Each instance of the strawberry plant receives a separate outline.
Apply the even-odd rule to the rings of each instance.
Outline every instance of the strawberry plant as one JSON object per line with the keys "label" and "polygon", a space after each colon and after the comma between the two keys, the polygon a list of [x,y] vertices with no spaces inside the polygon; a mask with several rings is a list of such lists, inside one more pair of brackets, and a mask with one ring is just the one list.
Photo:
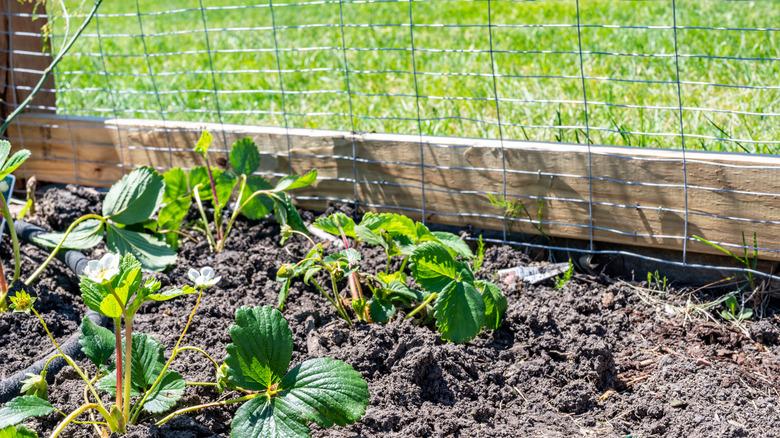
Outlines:
{"label": "strawberry plant", "polygon": [[[11,283],[18,281],[21,274],[21,261],[20,246],[14,223],[13,217],[8,206],[7,199],[0,193],[0,213],[8,229],[12,245],[12,250],[14,261],[14,268]],[[23,149],[11,154],[11,144],[5,140],[0,140],[0,181],[2,181],[24,163],[29,158],[30,154],[29,150]],[[6,279],[1,264],[0,267],[0,311],[5,311],[7,305],[6,300],[8,292],[8,283]]]}
{"label": "strawberry plant", "polygon": [[311,359],[289,369],[293,348],[292,333],[285,319],[277,309],[266,307],[243,307],[237,310],[234,324],[229,331],[232,342],[227,346],[226,375],[231,388],[240,389],[247,394],[236,398],[186,408],[173,412],[156,423],[161,426],[178,415],[206,408],[241,403],[231,423],[231,437],[251,437],[292,438],[309,436],[309,424],[314,423],[323,428],[354,423],[363,416],[369,399],[367,384],[360,374],[345,362],[328,358]]}
{"label": "strawberry plant", "polygon": [[[249,138],[240,139],[232,145],[229,156],[229,167],[225,170],[213,168],[207,154],[213,138],[208,131],[204,130],[194,150],[204,160],[204,165],[187,171],[175,167],[164,174],[166,184],[163,199],[164,205],[159,214],[155,229],[175,246],[180,235],[183,222],[192,204],[196,205],[200,218],[198,228],[206,237],[212,250],[219,253],[223,250],[235,222],[239,215],[255,220],[260,219],[273,212],[278,222],[305,233],[306,229],[287,192],[311,185],[316,179],[317,171],[311,171],[301,176],[294,175],[283,177],[274,186],[264,178],[254,174],[259,168],[261,158],[255,143]],[[204,206],[204,201],[210,201],[213,208],[211,224]],[[232,210],[228,216],[224,214],[233,200]]]}
{"label": "strawberry plant", "polygon": [[[499,287],[490,282],[476,279],[473,273],[481,266],[484,256],[484,243],[478,246],[479,250],[476,256],[462,239],[452,233],[431,231],[423,224],[402,215],[387,213],[367,213],[358,225],[341,212],[317,219],[314,226],[343,240],[344,249],[327,255],[322,245],[311,242],[312,247],[305,257],[296,263],[282,265],[277,274],[277,280],[282,283],[279,299],[279,308],[284,308],[291,282],[296,278],[302,278],[305,284],[313,285],[335,308],[340,317],[352,325],[353,320],[383,323],[389,321],[400,308],[408,311],[407,317],[419,317],[425,322],[431,315],[443,339],[455,342],[465,342],[473,338],[484,328],[494,329],[499,327],[507,306],[506,300]],[[380,246],[384,249],[387,259],[385,271],[372,273],[360,271],[361,255],[359,245]],[[320,272],[326,272],[329,279],[329,287],[322,286],[316,274]],[[349,299],[342,297],[340,283],[346,279],[350,295]],[[369,299],[363,295],[363,285],[372,293]],[[350,239],[359,246],[350,247]]]}
{"label": "strawberry plant", "polygon": [[33,236],[33,241],[40,245],[53,248],[51,254],[25,282],[29,284],[37,278],[61,249],[88,249],[98,245],[105,237],[107,250],[121,255],[132,254],[146,270],[160,271],[176,261],[176,252],[163,241],[145,231],[144,227],[151,219],[160,206],[165,185],[163,177],[151,167],[140,167],[127,174],[111,187],[103,202],[102,214],[86,214],[77,219],[62,233],[44,233]]}
{"label": "strawberry plant", "polygon": [[[100,326],[85,317],[82,322],[79,342],[85,355],[96,367],[96,373],[92,377],[63,351],[42,317],[34,307],[35,299],[24,291],[17,292],[11,299],[11,306],[15,312],[33,313],[58,352],[56,356],[63,359],[85,383],[84,403],[68,415],[54,408],[47,399],[46,373],[51,360],[44,366],[40,376],[29,376],[23,388],[24,395],[14,398],[0,410],[0,428],[14,426],[28,418],[59,412],[64,416],[50,436],[55,438],[84,414],[97,415],[103,420],[94,424],[103,426],[110,432],[124,432],[127,426],[136,422],[142,412],[156,415],[172,408],[184,393],[185,382],[180,374],[168,369],[180,352],[189,350],[201,353],[218,369],[218,363],[202,349],[181,344],[199,307],[204,291],[220,280],[209,267],[199,271],[191,270],[190,277],[194,284],[160,291],[162,285],[155,278],[143,278],[141,264],[131,253],[122,257],[108,252],[102,259],[89,261],[79,283],[85,305],[113,321],[113,331]],[[191,294],[198,295],[184,327],[168,359],[161,344],[150,336],[133,332],[133,319],[143,304],[152,301],[165,301]],[[100,393],[107,393],[114,397],[114,403],[110,405],[104,403]]]}

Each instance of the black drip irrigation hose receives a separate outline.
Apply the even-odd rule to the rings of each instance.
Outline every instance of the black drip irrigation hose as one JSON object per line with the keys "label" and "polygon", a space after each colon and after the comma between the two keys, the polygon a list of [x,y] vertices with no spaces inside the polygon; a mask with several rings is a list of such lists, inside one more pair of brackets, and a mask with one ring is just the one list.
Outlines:
{"label": "black drip irrigation hose", "polygon": [[[0,381],[0,403],[4,403],[18,395],[23,384],[22,381],[27,378],[27,374],[39,374],[49,359],[58,353],[53,348],[46,356],[27,367]],[[69,250],[60,252],[57,257],[75,274],[80,276],[89,260],[81,252]],[[15,227],[20,239],[32,244],[31,238],[36,234],[46,232],[42,228],[23,221],[15,221]],[[78,330],[66,339],[61,345],[63,352],[70,356],[76,356],[81,354],[79,339],[80,334]],[[66,364],[62,358],[57,358],[49,364],[47,372],[47,381],[51,379]],[[85,316],[97,324],[105,325],[105,318],[98,313],[88,309]]]}

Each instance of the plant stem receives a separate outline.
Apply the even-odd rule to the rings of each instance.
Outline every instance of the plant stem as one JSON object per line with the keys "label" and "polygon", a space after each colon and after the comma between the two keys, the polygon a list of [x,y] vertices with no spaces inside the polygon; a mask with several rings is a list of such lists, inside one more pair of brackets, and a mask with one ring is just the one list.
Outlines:
{"label": "plant stem", "polygon": [[26,279],[24,281],[25,285],[29,285],[37,279],[37,278],[45,269],[58,253],[63,246],[69,235],[76,227],[79,224],[89,219],[95,219],[105,223],[105,217],[95,214],[87,214],[79,218],[72,223],[65,232],[62,239],[52,251],[45,261]]}
{"label": "plant stem", "polygon": [[434,292],[435,293],[430,293],[428,297],[416,308],[409,313],[406,317],[406,319],[410,319],[426,307],[432,301],[436,298],[437,298],[438,294]]}
{"label": "plant stem", "polygon": [[335,277],[332,272],[330,276],[331,278],[331,285],[333,292],[335,300],[335,304],[349,325],[352,326],[352,321],[343,305],[339,292],[338,285]]}
{"label": "plant stem", "polygon": [[41,375],[45,376],[47,372],[49,366],[50,366],[52,362],[58,358],[62,358],[65,359],[63,355],[59,353],[56,354],[51,356],[45,363],[41,371]]}
{"label": "plant stem", "polygon": [[199,410],[214,407],[225,406],[250,400],[260,395],[259,393],[253,393],[251,394],[236,398],[223,401],[209,403],[188,407],[173,412],[160,420],[156,424],[157,427],[162,426],[176,416]]}
{"label": "plant stem", "polygon": [[212,363],[216,370],[219,370],[220,366],[218,362],[206,351],[200,348],[192,346],[184,346],[177,349],[177,353],[184,351],[192,351],[200,353],[202,355]]}
{"label": "plant stem", "polygon": [[212,250],[216,252],[216,243],[210,229],[207,217],[204,210],[200,196],[199,192],[200,184],[199,184],[194,187],[193,192],[193,196],[203,222],[205,232],[209,243]]}
{"label": "plant stem", "polygon": [[98,403],[96,408],[104,418],[110,421],[110,415],[103,405],[99,396],[91,381],[83,370],[77,365],[73,359],[62,351],[61,347],[52,334],[44,320],[38,311],[34,309],[30,309],[44,329],[48,337],[55,347],[60,356],[64,359],[66,363],[74,369],[81,379],[85,381],[91,393]]}
{"label": "plant stem", "polygon": [[213,382],[205,382],[191,381],[187,381],[186,384],[188,386],[203,386],[214,387],[218,386],[218,384]]}
{"label": "plant stem", "polygon": [[[203,288],[199,288],[198,297],[197,295],[196,301],[190,313],[183,329],[172,351],[171,355],[159,374],[149,389],[144,394],[140,401],[136,405],[132,417],[130,417],[130,422],[135,422],[140,414],[142,407],[148,398],[156,389],[163,379],[167,371],[179,352],[184,350],[179,348],[180,345],[187,333],[190,326],[199,307],[203,294]],[[203,351],[216,367],[219,368],[215,361],[208,354]],[[187,349],[195,349],[195,347],[184,347]]]}
{"label": "plant stem", "polygon": [[[14,262],[14,273],[12,279],[12,284],[19,280],[21,269],[21,263],[20,246],[14,224],[14,220],[9,209],[7,202],[4,197],[0,194],[0,207],[2,210],[2,214],[8,228],[12,243]],[[4,294],[2,298],[6,298]]]}
{"label": "plant stem", "polygon": [[[262,195],[273,197],[273,191],[269,190],[259,190],[254,192],[248,197],[239,204],[237,202],[237,208],[234,209],[228,222],[226,227],[223,240],[226,241],[229,234],[232,229],[233,225],[239,214],[246,206],[252,200],[256,197]],[[224,247],[224,242],[221,246]],[[243,193],[243,186],[241,189]]]}
{"label": "plant stem", "polygon": [[216,230],[217,238],[217,242],[223,241],[223,236],[221,224],[221,205],[217,195],[216,186],[209,160],[207,154],[203,155],[208,176],[212,195],[214,210],[214,221]]}
{"label": "plant stem", "polygon": [[352,325],[351,319],[349,317],[339,305],[337,304],[338,296],[336,296],[336,302],[327,292],[316,280],[312,282],[315,286],[320,292],[335,308],[341,317],[350,325]]}
{"label": "plant stem", "polygon": [[123,405],[123,387],[122,383],[123,369],[121,330],[121,319],[117,317],[114,320],[115,344],[116,356],[115,363],[116,361],[116,406],[121,409]]}
{"label": "plant stem", "polygon": [[125,313],[125,362],[127,366],[124,367],[124,399],[123,418],[126,425],[130,416],[131,390],[131,372],[132,368],[131,364],[132,358],[132,340],[133,322],[134,314],[130,313]]}
{"label": "plant stem", "polygon": [[100,406],[96,403],[91,403],[82,405],[78,408],[72,412],[55,428],[49,438],[55,438],[59,436],[69,424],[73,422],[81,415],[87,411],[93,409],[99,410]]}

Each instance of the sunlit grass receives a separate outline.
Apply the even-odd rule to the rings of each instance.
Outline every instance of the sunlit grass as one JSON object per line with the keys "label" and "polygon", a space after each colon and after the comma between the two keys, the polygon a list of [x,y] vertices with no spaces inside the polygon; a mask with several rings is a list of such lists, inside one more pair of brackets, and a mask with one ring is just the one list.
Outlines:
{"label": "sunlit grass", "polygon": [[[275,48],[269,4],[235,0],[205,1],[203,14],[197,0],[140,1],[142,19],[139,25],[135,1],[105,1],[98,19],[57,70],[58,106],[64,114],[149,118],[284,126],[285,122],[296,127],[418,134],[437,135],[571,142],[586,142],[585,93],[588,101],[588,130],[593,143],[678,149],[681,145],[678,90],[671,2],[581,1],[584,94],[581,75],[575,1],[491,1],[493,68],[491,64],[487,1],[428,0],[412,3],[415,64],[412,63],[409,2],[389,1],[369,3],[345,0],[341,12],[338,1],[290,6],[291,1],[273,3],[279,55]],[[774,2],[677,1],[679,67],[686,147],[706,150],[769,153],[780,151],[778,131],[780,61],[764,60],[780,58],[780,31],[766,30],[701,29],[705,27],[744,28],[777,27],[780,11]],[[149,14],[181,9],[176,13]],[[347,50],[342,52],[342,32]],[[54,26],[62,33],[60,20]]]}

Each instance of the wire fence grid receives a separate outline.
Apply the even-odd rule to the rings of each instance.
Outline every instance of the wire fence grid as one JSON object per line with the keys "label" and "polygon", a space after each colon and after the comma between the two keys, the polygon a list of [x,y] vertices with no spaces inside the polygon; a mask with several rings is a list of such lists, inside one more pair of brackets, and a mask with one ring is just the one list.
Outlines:
{"label": "wire fence grid", "polygon": [[[688,262],[689,220],[703,216],[769,227],[780,226],[780,220],[758,219],[748,211],[704,211],[689,208],[688,199],[702,192],[740,193],[725,183],[689,184],[687,150],[777,155],[780,150],[780,27],[776,27],[780,12],[773,2],[688,1],[618,2],[595,0],[531,1],[515,0],[323,0],[319,1],[237,0],[130,1],[104,3],[88,28],[55,71],[54,87],[40,90],[56,96],[56,106],[34,106],[30,109],[68,115],[252,125],[417,135],[420,139],[420,206],[416,214],[453,214],[430,210],[425,197],[437,189],[425,184],[426,170],[443,168],[426,160],[422,137],[439,136],[497,140],[501,148],[500,167],[473,170],[501,174],[501,190],[482,193],[531,202],[544,201],[587,207],[588,219],[580,224],[539,220],[540,224],[583,228],[588,244],[584,252],[638,256],[682,266],[724,268]],[[601,153],[591,144],[683,150],[679,166],[680,184],[624,180],[593,172],[592,158]],[[507,167],[503,142],[513,140],[587,145],[585,173],[562,175]],[[594,221],[594,207],[664,211],[682,216],[685,225],[682,234],[643,234],[642,230],[605,228]],[[660,260],[630,252],[598,249],[595,231],[682,241],[681,260]],[[594,200],[594,182],[624,186],[625,191],[640,187],[678,188],[683,207],[628,205]],[[588,180],[587,197],[565,198],[526,193],[517,187],[508,187],[507,176],[525,173]],[[512,218],[475,211],[457,213],[478,220],[488,217],[505,221],[499,242],[556,249],[555,245],[510,241],[512,222],[534,222],[529,218]],[[383,181],[359,181],[354,165],[362,160],[353,141],[351,155],[328,157],[353,163],[353,199],[332,198],[337,201],[358,202],[358,184],[388,184]],[[50,43],[56,50],[67,37],[64,18],[52,19]],[[16,64],[5,68],[9,74],[39,74],[43,71]],[[16,38],[41,38],[40,32],[7,30]],[[49,54],[8,48],[6,52],[33,58]],[[744,241],[717,242],[738,252],[744,250]],[[780,253],[779,247],[760,246],[761,252]],[[71,27],[87,14],[71,13]],[[769,191],[753,193],[776,199],[780,194]],[[32,87],[16,85],[15,93],[29,92]],[[733,172],[735,165],[708,163]],[[364,204],[368,207],[393,208],[398,206]],[[636,156],[635,160],[669,160]],[[3,102],[11,108],[19,102]]]}

